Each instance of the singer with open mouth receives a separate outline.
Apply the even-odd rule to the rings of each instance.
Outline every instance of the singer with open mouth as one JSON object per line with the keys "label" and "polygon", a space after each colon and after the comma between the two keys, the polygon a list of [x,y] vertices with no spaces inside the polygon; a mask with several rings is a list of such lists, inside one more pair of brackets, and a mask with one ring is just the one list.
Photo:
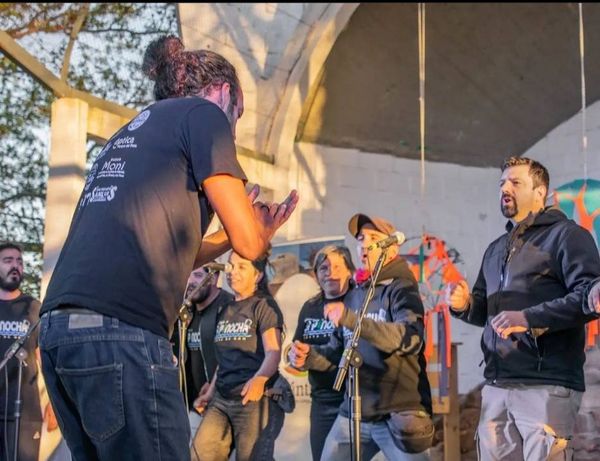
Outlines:
{"label": "singer with open mouth", "polygon": [[[346,340],[350,337],[357,321],[356,312],[362,305],[371,281],[371,274],[383,248],[387,246],[384,264],[376,282],[374,295],[367,308],[357,349],[364,361],[359,370],[359,392],[362,399],[361,438],[363,459],[369,460],[380,451],[390,460],[427,460],[434,430],[431,418],[431,396],[424,355],[424,309],[416,281],[406,262],[399,254],[399,246],[404,238],[388,220],[356,213],[348,223],[349,232],[357,241],[357,252],[361,267],[355,272],[356,286],[349,291],[342,302],[333,302],[325,305],[324,314],[337,328],[326,345],[312,346],[297,342],[291,348],[289,358],[292,365],[300,369],[327,371],[335,370],[343,353]],[[351,458],[351,440],[349,428],[348,393],[325,442],[321,460],[346,461]]]}
{"label": "singer with open mouth", "polygon": [[600,275],[600,257],[591,233],[571,220],[558,207],[546,206],[550,180],[548,171],[540,162],[524,157],[509,157],[502,164],[499,185],[500,211],[507,220],[504,233],[489,245],[484,254],[479,274],[471,290],[464,280],[451,289],[449,300],[452,314],[468,323],[484,328],[481,345],[485,363],[481,411],[477,432],[478,452],[482,461],[519,460],[571,460],[573,455],[572,438],[583,393],[585,389],[583,365],[585,361],[585,323],[599,316],[584,309],[585,293],[591,282]]}

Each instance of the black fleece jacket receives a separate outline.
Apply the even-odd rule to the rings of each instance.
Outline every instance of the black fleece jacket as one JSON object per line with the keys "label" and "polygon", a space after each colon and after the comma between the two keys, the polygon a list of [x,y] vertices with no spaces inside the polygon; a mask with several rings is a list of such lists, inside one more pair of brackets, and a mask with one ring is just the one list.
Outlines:
{"label": "black fleece jacket", "polygon": [[[591,234],[555,208],[547,208],[539,213],[531,215],[515,227],[509,221],[506,233],[490,244],[484,255],[482,265],[466,311],[452,314],[469,323],[484,327],[481,343],[486,365],[484,375],[489,384],[515,383],[560,385],[579,391],[585,391],[583,368],[585,357],[585,323],[597,317],[584,313],[582,306],[583,297],[590,282],[600,275],[600,261],[597,248]],[[502,311],[523,311],[530,328],[526,333],[512,334],[505,340],[495,333],[490,324],[491,319]]]}
{"label": "black fleece jacket", "polygon": [[[364,361],[359,370],[359,382],[362,401],[362,421],[384,420],[393,412],[408,410],[425,411],[431,415],[431,394],[426,372],[426,364],[423,352],[424,346],[424,309],[418,289],[418,285],[406,262],[401,258],[396,258],[383,267],[377,282],[374,295],[368,306],[362,326],[358,350]],[[337,329],[331,336],[328,345],[311,347],[305,368],[324,371],[335,369],[339,363],[346,341],[351,337],[357,318],[356,313],[363,304],[370,281],[349,290],[344,302],[346,308],[340,322],[342,327]],[[347,417],[348,400],[347,392],[340,413]]]}

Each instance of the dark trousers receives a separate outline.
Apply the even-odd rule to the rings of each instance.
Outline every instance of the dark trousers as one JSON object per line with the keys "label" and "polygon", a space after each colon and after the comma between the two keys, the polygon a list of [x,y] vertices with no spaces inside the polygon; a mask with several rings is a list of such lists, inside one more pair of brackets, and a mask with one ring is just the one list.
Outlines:
{"label": "dark trousers", "polygon": [[60,428],[75,461],[113,460],[160,460],[189,461],[189,444],[190,430],[185,403],[179,388],[178,370],[173,361],[171,345],[166,338],[107,316],[58,311],[42,315],[39,341],[42,359],[42,369],[49,396],[56,413]]}
{"label": "dark trousers", "polygon": [[341,401],[326,402],[322,402],[313,399],[311,404],[310,417],[310,437],[311,449],[313,461],[320,461],[325,441],[338,414]]}
{"label": "dark trousers", "polygon": [[260,400],[242,405],[241,399],[225,399],[217,393],[204,413],[202,421],[194,439],[192,449],[194,460],[205,461],[224,461],[228,459],[232,443],[235,447],[237,461],[268,461],[273,459],[274,443],[281,430],[284,420],[283,410],[270,397],[264,397]]}

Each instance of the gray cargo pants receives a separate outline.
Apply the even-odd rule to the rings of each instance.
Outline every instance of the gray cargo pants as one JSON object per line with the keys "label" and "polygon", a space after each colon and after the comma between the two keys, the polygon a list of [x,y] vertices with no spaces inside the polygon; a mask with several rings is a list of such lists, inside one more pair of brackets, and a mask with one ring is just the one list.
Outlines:
{"label": "gray cargo pants", "polygon": [[545,385],[518,385],[496,386],[486,385],[482,390],[482,404],[480,420],[477,433],[479,460],[484,461],[555,461],[572,460],[572,449],[569,442],[573,433],[577,414],[581,403],[582,393],[561,386]]}

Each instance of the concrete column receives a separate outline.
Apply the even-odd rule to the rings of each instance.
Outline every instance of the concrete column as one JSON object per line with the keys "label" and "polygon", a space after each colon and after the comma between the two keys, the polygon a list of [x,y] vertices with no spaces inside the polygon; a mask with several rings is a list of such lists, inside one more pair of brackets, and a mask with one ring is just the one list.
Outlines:
{"label": "concrete column", "polygon": [[86,148],[88,117],[88,104],[82,100],[70,98],[62,98],[53,102],[51,110],[51,137],[49,161],[49,177],[47,189],[43,258],[44,257],[41,296],[43,300],[53,270],[55,266],[68,233],[73,213],[80,195],[83,188],[86,160]]}

